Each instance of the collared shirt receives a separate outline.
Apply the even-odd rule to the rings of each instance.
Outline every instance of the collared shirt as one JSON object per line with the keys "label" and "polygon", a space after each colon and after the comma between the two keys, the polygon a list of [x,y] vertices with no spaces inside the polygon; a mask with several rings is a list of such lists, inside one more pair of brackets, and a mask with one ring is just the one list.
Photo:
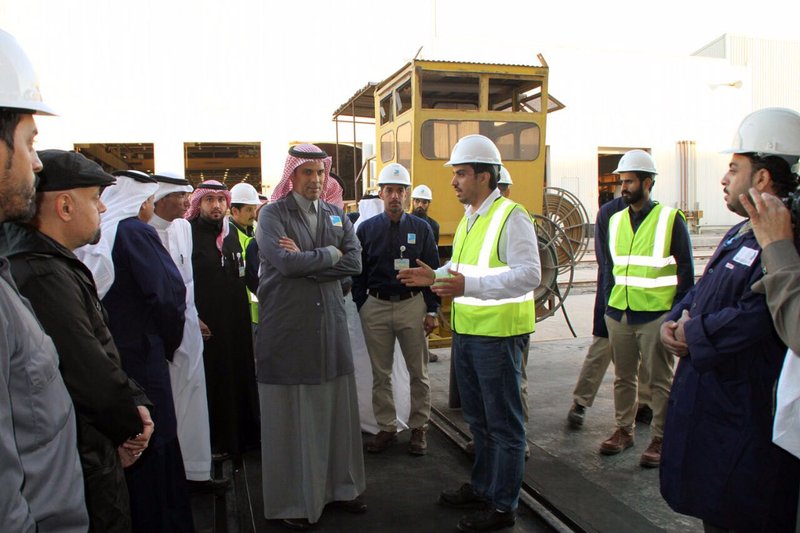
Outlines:
{"label": "collared shirt", "polygon": [[[362,272],[360,276],[354,277],[353,298],[359,308],[366,301],[368,290],[376,290],[385,295],[407,295],[411,290],[398,280],[395,260],[407,260],[410,267],[415,267],[417,258],[432,267],[439,266],[439,257],[430,224],[415,216],[404,213],[398,222],[393,222],[384,212],[363,222],[356,232],[362,247]],[[439,305],[439,299],[428,287],[422,290],[429,313],[436,312]]]}
{"label": "collared shirt", "polygon": [[[694,284],[694,269],[690,238],[684,218],[679,215],[675,217],[671,239],[670,254],[676,259],[678,283],[673,301],[673,305],[682,299]],[[660,311],[644,311],[620,310],[607,306],[614,285],[613,264],[609,247],[609,239],[607,236],[603,244],[605,259],[603,278],[606,307],[606,315],[620,322],[625,312],[629,324],[644,324],[656,319],[664,314]],[[634,212],[632,208],[628,207],[627,212],[630,217],[631,225],[635,234],[641,224],[657,204],[650,199],[638,212]]]}
{"label": "collared shirt", "polygon": [[[499,243],[498,258],[510,267],[508,271],[497,275],[478,277],[465,277],[465,289],[464,296],[485,299],[497,299],[512,298],[531,291],[538,287],[541,280],[541,267],[537,240],[532,221],[529,215],[522,209],[514,209],[501,230]],[[481,216],[485,216],[494,201],[501,197],[499,190],[495,189],[487,197],[477,211],[473,211],[472,206],[466,206],[465,216],[468,220],[468,229]],[[452,261],[448,261],[445,265],[435,271],[437,277],[447,277]]]}
{"label": "collared shirt", "polygon": [[[304,197],[295,191],[292,191],[291,193],[299,208],[307,225],[313,241],[315,241],[318,222],[319,200],[309,200]],[[329,246],[324,249],[329,253],[332,264],[335,264],[342,258],[342,252],[333,246]]]}

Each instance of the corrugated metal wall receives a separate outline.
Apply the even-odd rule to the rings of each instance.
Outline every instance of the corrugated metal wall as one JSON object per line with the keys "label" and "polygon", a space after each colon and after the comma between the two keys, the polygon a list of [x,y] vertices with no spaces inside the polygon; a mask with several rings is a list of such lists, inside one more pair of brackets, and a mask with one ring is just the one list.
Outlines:
{"label": "corrugated metal wall", "polygon": [[800,62],[800,42],[782,41],[736,35],[727,35],[727,57],[732,65],[743,66],[750,70],[752,87],[752,110],[772,106],[787,107],[800,110],[800,71],[797,67]]}

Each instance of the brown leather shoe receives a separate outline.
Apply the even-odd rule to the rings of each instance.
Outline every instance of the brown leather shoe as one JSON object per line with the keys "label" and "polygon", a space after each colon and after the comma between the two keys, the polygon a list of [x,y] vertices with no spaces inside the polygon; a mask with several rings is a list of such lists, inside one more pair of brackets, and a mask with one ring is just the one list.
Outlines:
{"label": "brown leather shoe", "polygon": [[385,431],[381,430],[366,446],[368,452],[373,453],[379,453],[384,451],[397,441],[397,436],[395,431]]}
{"label": "brown leather shoe", "polygon": [[640,466],[647,468],[655,468],[659,467],[660,463],[663,438],[658,437],[654,437],[648,447],[642,455],[640,461]]}
{"label": "brown leather shoe", "polygon": [[611,437],[603,442],[600,447],[600,453],[606,455],[614,455],[634,445],[634,439],[632,433],[622,428],[618,428]]}
{"label": "brown leather shoe", "polygon": [[412,431],[408,450],[409,454],[421,456],[426,454],[427,446],[426,436],[427,428],[423,427],[413,428]]}

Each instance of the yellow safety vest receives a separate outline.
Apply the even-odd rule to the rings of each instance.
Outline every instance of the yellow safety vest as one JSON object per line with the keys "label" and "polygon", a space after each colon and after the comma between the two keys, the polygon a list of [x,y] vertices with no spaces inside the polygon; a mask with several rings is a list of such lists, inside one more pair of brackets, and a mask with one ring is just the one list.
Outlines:
{"label": "yellow safety vest", "polygon": [[[462,218],[454,236],[451,268],[468,277],[486,277],[509,271],[510,267],[498,257],[500,235],[506,221],[516,207],[524,208],[502,196],[493,203],[486,215],[479,217],[467,231],[467,217]],[[461,334],[497,337],[505,337],[530,333],[535,330],[535,308],[533,291],[518,297],[488,300],[462,296],[453,300],[451,321],[453,330]]]}
{"label": "yellow safety vest", "polygon": [[629,210],[625,209],[614,214],[609,221],[609,248],[613,265],[614,285],[612,289],[608,305],[614,309],[640,311],[666,311],[672,308],[678,282],[676,261],[670,252],[673,229],[675,218],[680,211],[657,203],[634,233],[630,220]]}
{"label": "yellow safety vest", "polygon": [[[258,301],[256,295],[252,293],[249,289],[246,289],[249,298],[251,319],[252,323],[258,324]],[[233,225],[237,232],[239,241],[242,251],[243,262],[245,260],[246,250],[248,245],[254,238],[241,231],[236,225]]]}

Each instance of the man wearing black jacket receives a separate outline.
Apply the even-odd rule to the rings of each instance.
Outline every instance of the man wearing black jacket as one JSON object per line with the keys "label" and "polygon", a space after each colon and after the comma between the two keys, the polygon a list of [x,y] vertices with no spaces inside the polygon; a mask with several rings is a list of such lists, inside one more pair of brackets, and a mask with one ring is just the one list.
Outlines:
{"label": "man wearing black jacket", "polygon": [[104,310],[99,301],[91,272],[71,251],[99,238],[99,218],[105,207],[100,200],[100,189],[115,180],[99,166],[74,152],[47,150],[39,153],[44,166],[37,189],[37,214],[29,224],[15,223],[4,225],[0,234],[0,250],[9,257],[12,274],[21,292],[31,303],[45,331],[52,337],[59,355],[59,368],[77,412],[78,445],[84,476],[86,502],[92,531],[131,531],[131,522],[128,493],[122,468],[136,461],[146,447],[153,429],[145,395],[121,368],[119,354],[109,331]]}

